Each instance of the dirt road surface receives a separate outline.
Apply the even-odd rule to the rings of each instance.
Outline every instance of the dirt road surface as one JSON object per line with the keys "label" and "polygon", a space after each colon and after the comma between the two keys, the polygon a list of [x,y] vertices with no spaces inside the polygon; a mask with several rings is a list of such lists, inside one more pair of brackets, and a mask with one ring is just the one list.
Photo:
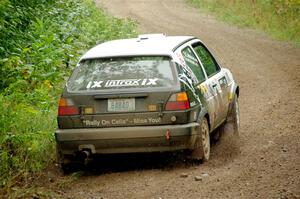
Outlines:
{"label": "dirt road surface", "polygon": [[[263,34],[250,30],[242,29],[222,23],[192,7],[182,0],[98,0],[97,5],[116,17],[131,18],[137,21],[140,33],[164,33],[168,35],[195,35],[205,42],[215,53],[222,65],[232,70],[240,86],[241,131],[239,140],[233,139],[232,135],[224,135],[220,141],[212,146],[211,161],[198,165],[188,163],[179,155],[172,157],[161,155],[148,155],[116,157],[104,166],[99,171],[94,164],[96,172],[88,172],[62,191],[62,196],[72,198],[199,198],[300,198],[300,50],[287,43],[275,41]],[[198,181],[194,180],[197,175]]]}

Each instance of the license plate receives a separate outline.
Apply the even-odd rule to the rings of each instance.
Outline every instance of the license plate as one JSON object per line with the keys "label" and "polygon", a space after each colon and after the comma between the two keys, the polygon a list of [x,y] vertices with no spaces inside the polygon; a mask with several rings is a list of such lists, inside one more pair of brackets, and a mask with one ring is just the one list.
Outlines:
{"label": "license plate", "polygon": [[135,109],[135,98],[126,98],[121,99],[108,99],[108,111],[111,112],[125,112],[134,111]]}

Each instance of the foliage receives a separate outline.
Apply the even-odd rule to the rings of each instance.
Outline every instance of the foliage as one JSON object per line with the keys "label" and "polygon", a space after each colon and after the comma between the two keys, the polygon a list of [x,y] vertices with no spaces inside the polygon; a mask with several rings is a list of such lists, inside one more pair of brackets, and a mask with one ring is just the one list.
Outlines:
{"label": "foliage", "polygon": [[205,10],[207,10],[213,13],[218,17],[230,23],[236,24],[245,27],[253,27],[267,32],[277,39],[291,41],[295,43],[299,46],[300,44],[300,22],[299,18],[300,14],[300,0],[243,0],[245,1],[237,0],[188,0],[196,6]]}
{"label": "foliage", "polygon": [[9,187],[21,180],[26,181],[28,174],[38,171],[54,159],[54,140],[53,133],[56,127],[56,104],[64,82],[76,64],[80,54],[92,46],[98,41],[131,37],[135,35],[135,24],[128,20],[121,20],[107,16],[104,12],[96,8],[92,0],[0,0],[0,7],[0,162],[0,187]]}

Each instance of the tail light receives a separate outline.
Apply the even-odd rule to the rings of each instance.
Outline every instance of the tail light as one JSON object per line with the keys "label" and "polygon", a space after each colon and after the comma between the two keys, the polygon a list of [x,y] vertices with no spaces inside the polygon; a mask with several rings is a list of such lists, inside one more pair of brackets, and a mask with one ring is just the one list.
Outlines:
{"label": "tail light", "polygon": [[168,101],[166,105],[165,110],[185,110],[190,108],[190,106],[187,94],[186,92],[182,92],[178,93],[172,94]]}
{"label": "tail light", "polygon": [[79,112],[76,106],[74,106],[74,104],[70,99],[60,98],[59,103],[58,112],[58,116],[76,115],[80,114],[79,113]]}

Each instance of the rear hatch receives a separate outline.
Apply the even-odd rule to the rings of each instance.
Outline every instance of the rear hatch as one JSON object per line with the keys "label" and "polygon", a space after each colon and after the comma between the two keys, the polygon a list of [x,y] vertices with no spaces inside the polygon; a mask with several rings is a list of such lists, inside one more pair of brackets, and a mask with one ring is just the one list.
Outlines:
{"label": "rear hatch", "polygon": [[[187,123],[186,111],[164,111],[165,106],[172,93],[180,92],[180,85],[178,81],[175,68],[170,57],[162,56],[135,56],[133,57],[101,58],[82,60],[74,71],[67,84],[60,103],[58,121],[60,128],[83,128],[124,126],[155,125],[182,123]],[[176,121],[172,120],[172,116],[176,116]]]}

